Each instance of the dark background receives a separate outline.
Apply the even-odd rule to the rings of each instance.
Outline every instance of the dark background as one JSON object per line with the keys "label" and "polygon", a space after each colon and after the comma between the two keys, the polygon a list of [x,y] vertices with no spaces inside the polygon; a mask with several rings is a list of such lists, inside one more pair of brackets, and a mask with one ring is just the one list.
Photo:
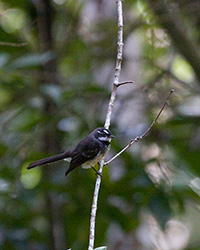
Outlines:
{"label": "dark background", "polygon": [[[19,0],[3,0],[0,5],[0,188],[0,248],[7,250],[17,249],[60,250],[68,248],[75,250],[87,249],[89,234],[89,225],[91,205],[96,177],[93,170],[76,169],[66,179],[64,175],[69,163],[64,162],[27,171],[26,166],[32,161],[65,151],[73,146],[95,128],[104,124],[114,74],[117,36],[117,14],[115,1],[109,0],[83,1],[79,0]],[[110,158],[136,136],[142,134],[156,116],[171,88],[176,89],[169,103],[149,135],[128,150],[108,166],[104,167],[97,214],[95,247],[106,245],[112,250],[153,250],[200,249],[200,213],[200,177],[200,45],[200,4],[198,0],[181,0],[173,1],[152,0],[146,1],[124,0],[124,49],[121,80],[134,80],[136,84],[119,87],[110,128],[116,137],[112,143],[112,149],[106,159]]]}

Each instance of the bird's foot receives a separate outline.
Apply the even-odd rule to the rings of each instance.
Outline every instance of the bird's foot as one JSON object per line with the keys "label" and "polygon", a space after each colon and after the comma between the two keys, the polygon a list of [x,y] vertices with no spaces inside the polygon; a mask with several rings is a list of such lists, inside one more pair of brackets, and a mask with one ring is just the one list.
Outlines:
{"label": "bird's foot", "polygon": [[96,172],[96,176],[100,176],[102,179],[103,176],[101,175],[103,174],[98,171],[93,167],[92,167],[95,172]]}

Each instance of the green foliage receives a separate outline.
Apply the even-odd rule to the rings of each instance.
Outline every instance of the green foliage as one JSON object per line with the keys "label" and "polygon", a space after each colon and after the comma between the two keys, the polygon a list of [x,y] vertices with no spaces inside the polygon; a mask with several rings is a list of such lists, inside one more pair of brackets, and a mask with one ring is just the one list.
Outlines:
{"label": "green foliage", "polygon": [[21,57],[20,57],[13,61],[11,65],[10,64],[11,69],[15,69],[28,67],[39,66],[43,65],[48,62],[52,59],[53,59],[53,56],[51,52],[49,51],[47,52],[46,52],[38,54],[32,53],[33,54],[24,55]]}
{"label": "green foliage", "polygon": [[[0,176],[0,249],[54,249],[53,237],[59,238],[60,249],[70,248],[74,250],[88,249],[90,213],[96,176],[93,170],[76,169],[66,179],[64,175],[68,162],[62,162],[49,166],[27,171],[26,167],[31,161],[59,153],[73,146],[96,127],[103,125],[112,86],[116,53],[117,32],[116,9],[111,7],[107,9],[101,2],[92,4],[88,1],[52,1],[52,14],[49,22],[51,33],[46,32],[46,23],[37,18],[39,14],[36,4],[41,1],[7,0],[2,2],[2,13],[0,25],[0,35],[2,41],[15,44],[0,44],[0,155],[1,159]],[[168,227],[171,219],[178,220],[183,226],[188,228],[199,220],[198,215],[190,214],[189,206],[199,209],[200,183],[199,179],[200,171],[199,165],[200,159],[199,82],[195,80],[194,70],[191,65],[176,48],[148,5],[148,1],[124,1],[124,50],[123,67],[121,80],[135,80],[137,84],[119,88],[111,123],[111,131],[116,135],[108,158],[115,154],[134,137],[143,133],[156,116],[172,86],[176,90],[171,99],[171,104],[166,108],[148,136],[128,150],[104,169],[97,212],[95,246],[107,245],[111,250],[126,241],[128,235],[139,241],[138,233],[143,227],[151,236],[150,223],[155,224],[156,228],[164,233],[169,232]],[[189,13],[185,13],[193,35],[198,36],[199,30],[195,24],[196,16],[191,17]],[[200,246],[199,238],[190,231],[187,250],[194,244]],[[109,230],[115,224],[113,235],[121,235],[112,242]],[[95,249],[102,250],[108,248],[104,246]],[[25,42],[25,46],[15,46]]]}

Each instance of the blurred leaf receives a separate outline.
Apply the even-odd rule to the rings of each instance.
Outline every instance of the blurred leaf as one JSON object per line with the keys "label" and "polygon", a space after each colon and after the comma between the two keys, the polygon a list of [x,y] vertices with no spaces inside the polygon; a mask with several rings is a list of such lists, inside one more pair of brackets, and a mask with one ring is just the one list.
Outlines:
{"label": "blurred leaf", "polygon": [[25,23],[25,18],[26,20],[24,13],[21,9],[16,9],[12,8],[14,9],[8,9],[8,10],[3,12],[1,18],[1,25],[6,32],[11,33],[20,29]]}
{"label": "blurred leaf", "polygon": [[11,63],[10,66],[13,69],[23,68],[26,67],[39,66],[44,64],[48,62],[54,58],[54,56],[52,52],[50,51],[39,54],[37,53],[32,54],[28,54],[24,56],[18,58]]}
{"label": "blurred leaf", "polygon": [[21,182],[24,187],[24,188],[28,189],[32,189],[36,187],[40,181],[42,176],[41,169],[39,168],[31,169],[33,170],[29,171],[25,168],[30,164],[27,163],[22,167],[20,180]]}
{"label": "blurred leaf", "polygon": [[149,208],[153,215],[159,223],[162,228],[164,229],[165,225],[167,222],[171,217],[172,216],[170,207],[169,202],[167,195],[160,190],[156,190],[156,192],[150,199]]}
{"label": "blurred leaf", "polygon": [[186,116],[192,116],[197,117],[195,116],[200,116],[200,108],[199,110],[200,104],[200,97],[198,96],[194,96],[190,98],[189,98],[183,103],[178,107],[178,109],[180,112],[182,114]]}
{"label": "blurred leaf", "polygon": [[58,102],[61,97],[61,88],[58,86],[54,84],[43,84],[41,87],[41,91],[45,94],[50,97],[55,101]]}
{"label": "blurred leaf", "polygon": [[4,155],[8,148],[6,145],[2,144],[0,144],[0,157],[2,157]]}
{"label": "blurred leaf", "polygon": [[13,122],[12,127],[13,130],[26,131],[31,129],[32,128],[39,122],[40,116],[37,111],[30,111],[26,110],[17,116]]}
{"label": "blurred leaf", "polygon": [[189,82],[194,78],[194,73],[192,68],[188,63],[187,61],[183,59],[180,55],[178,55],[174,58],[172,66],[172,71],[179,79],[184,81]]}
{"label": "blurred leaf", "polygon": [[4,105],[8,104],[11,99],[11,96],[9,92],[0,87],[0,105],[2,109],[4,106]]}
{"label": "blurred leaf", "polygon": [[0,53],[0,69],[4,67],[9,60],[10,56],[8,53]]}
{"label": "blurred leaf", "polygon": [[2,2],[7,4],[7,5],[11,7],[12,5],[12,8],[20,7],[20,8],[26,5],[27,4],[27,0],[19,0],[21,1],[9,0],[10,1],[6,0],[2,0]]}

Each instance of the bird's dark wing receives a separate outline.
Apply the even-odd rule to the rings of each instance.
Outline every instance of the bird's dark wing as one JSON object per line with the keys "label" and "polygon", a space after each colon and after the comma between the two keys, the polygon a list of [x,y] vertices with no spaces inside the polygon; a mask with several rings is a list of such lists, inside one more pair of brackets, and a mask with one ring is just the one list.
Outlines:
{"label": "bird's dark wing", "polygon": [[73,167],[77,167],[81,165],[87,161],[93,159],[98,153],[100,149],[99,143],[95,141],[89,142],[91,143],[85,144],[84,142],[79,144],[74,151],[71,162],[70,163]]}
{"label": "bird's dark wing", "polygon": [[81,165],[87,161],[92,159],[96,157],[99,152],[100,148],[100,146],[98,142],[95,140],[89,142],[91,143],[86,143],[84,140],[80,142],[75,149],[72,155],[71,162],[70,161],[70,166],[65,175],[66,175],[71,171]]}

